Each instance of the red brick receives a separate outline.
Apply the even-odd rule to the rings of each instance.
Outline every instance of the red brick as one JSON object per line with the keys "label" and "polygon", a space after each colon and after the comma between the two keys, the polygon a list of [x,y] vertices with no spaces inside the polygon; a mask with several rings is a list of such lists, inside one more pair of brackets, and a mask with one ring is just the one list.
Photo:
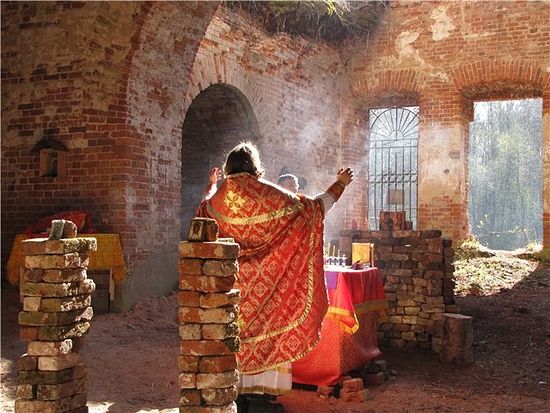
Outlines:
{"label": "red brick", "polygon": [[190,340],[182,341],[180,349],[182,355],[209,356],[228,355],[238,351],[238,344],[235,344],[235,340],[228,339],[223,341],[219,340]]}
{"label": "red brick", "polygon": [[193,307],[197,307],[199,306],[200,292],[194,291],[184,290],[178,292],[178,302],[180,306]]}
{"label": "red brick", "polygon": [[237,368],[237,364],[236,357],[233,353],[232,355],[205,357],[201,357],[198,367],[198,371],[205,373],[215,373],[228,371]]}

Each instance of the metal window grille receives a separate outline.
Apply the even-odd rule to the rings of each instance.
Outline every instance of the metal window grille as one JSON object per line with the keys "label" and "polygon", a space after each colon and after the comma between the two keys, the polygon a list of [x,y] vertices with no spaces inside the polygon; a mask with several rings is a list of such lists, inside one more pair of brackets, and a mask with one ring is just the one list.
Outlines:
{"label": "metal window grille", "polygon": [[379,229],[379,211],[406,211],[406,220],[413,222],[413,228],[417,228],[417,187],[418,179],[417,160],[419,112],[418,107],[401,107],[397,108],[373,109],[369,111],[369,134],[368,213],[369,229]]}

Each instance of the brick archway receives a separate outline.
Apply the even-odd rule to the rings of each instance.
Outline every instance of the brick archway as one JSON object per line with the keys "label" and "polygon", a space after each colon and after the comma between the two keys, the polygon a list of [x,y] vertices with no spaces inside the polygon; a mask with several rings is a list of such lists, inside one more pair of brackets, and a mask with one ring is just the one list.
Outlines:
{"label": "brick archway", "polygon": [[394,95],[418,95],[424,87],[427,79],[425,73],[411,69],[404,69],[402,70],[391,70],[380,72],[370,75],[364,73],[351,81],[351,86],[353,94],[358,97]]}
{"label": "brick archway", "polygon": [[[184,98],[184,108],[186,113],[194,100],[208,88],[214,85],[222,84],[237,90],[247,102],[250,108],[259,119],[262,115],[262,92],[259,86],[248,77],[244,75],[243,68],[235,60],[223,58],[220,53],[202,53],[203,44],[197,54],[188,82],[189,86]],[[258,136],[263,136],[258,125]]]}
{"label": "brick archway", "polygon": [[474,62],[461,66],[451,71],[450,75],[457,90],[461,92],[467,99],[490,99],[535,97],[542,96],[544,88],[550,86],[550,75],[532,62],[516,60],[487,60]]}
{"label": "brick archway", "polygon": [[256,116],[248,99],[238,88],[224,83],[218,83],[207,87],[193,100],[187,111],[182,129],[181,175],[182,189],[181,195],[182,203],[182,239],[187,239],[188,224],[195,215],[196,208],[199,204],[206,186],[209,169],[215,166],[222,168],[227,153],[231,148],[243,141],[257,142],[259,134],[259,129]]}

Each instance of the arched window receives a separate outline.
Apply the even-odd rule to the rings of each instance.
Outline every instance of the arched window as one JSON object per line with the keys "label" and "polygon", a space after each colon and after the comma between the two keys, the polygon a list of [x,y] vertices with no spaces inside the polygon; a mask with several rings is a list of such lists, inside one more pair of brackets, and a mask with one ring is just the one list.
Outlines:
{"label": "arched window", "polygon": [[379,211],[406,211],[406,220],[412,221],[413,228],[416,228],[417,220],[417,187],[418,179],[417,160],[419,109],[415,107],[402,107],[375,109],[369,110],[369,136],[368,197],[369,205],[368,212],[369,228],[374,229],[379,229]]}

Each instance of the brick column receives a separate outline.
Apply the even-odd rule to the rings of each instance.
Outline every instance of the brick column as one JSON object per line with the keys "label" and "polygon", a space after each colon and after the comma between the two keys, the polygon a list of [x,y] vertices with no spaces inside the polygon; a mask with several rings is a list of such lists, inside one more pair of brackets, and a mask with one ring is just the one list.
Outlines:
{"label": "brick column", "polygon": [[80,413],[88,412],[87,401],[86,371],[84,366],[80,361],[79,352],[82,337],[88,332],[93,314],[91,303],[91,295],[95,289],[95,284],[91,279],[87,279],[86,269],[88,265],[87,253],[97,249],[96,238],[71,238],[58,240],[36,239],[25,240],[22,244],[22,250],[25,257],[25,273],[20,287],[23,298],[23,311],[19,312],[20,338],[29,342],[27,353],[20,358],[17,390],[15,408],[16,413],[38,412],[45,413],[69,412]]}
{"label": "brick column", "polygon": [[240,300],[240,291],[233,288],[238,270],[237,258],[239,251],[239,245],[233,242],[190,242],[184,241],[179,244],[180,261],[179,296],[179,318],[181,342],[181,350],[179,358],[180,413],[236,413],[237,384],[238,380],[236,353],[239,349],[238,304]]}
{"label": "brick column", "polygon": [[435,86],[422,92],[420,99],[419,141],[418,146],[418,229],[440,229],[446,238],[450,238],[456,241],[466,238],[469,232],[468,219],[468,187],[469,123],[472,119],[472,103],[466,99],[457,91],[450,91],[445,88],[441,89]]}

